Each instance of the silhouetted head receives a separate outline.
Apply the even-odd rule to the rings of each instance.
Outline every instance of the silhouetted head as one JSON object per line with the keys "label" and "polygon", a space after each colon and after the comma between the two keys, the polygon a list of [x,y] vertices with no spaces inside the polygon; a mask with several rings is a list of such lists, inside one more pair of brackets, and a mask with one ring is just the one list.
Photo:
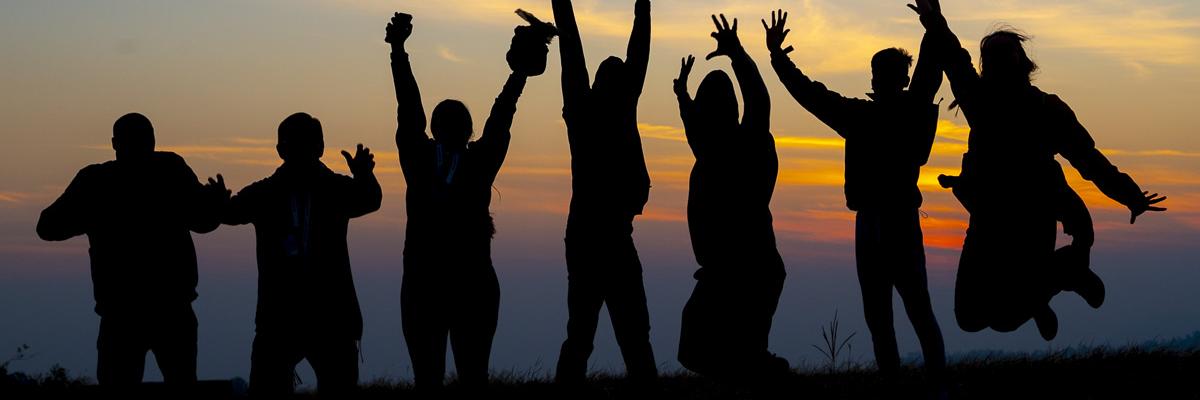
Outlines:
{"label": "silhouetted head", "polygon": [[910,80],[909,71],[913,62],[913,56],[901,48],[890,48],[877,52],[872,59],[872,88],[875,94],[885,96],[890,96],[898,94],[908,87]]}
{"label": "silhouetted head", "polygon": [[1001,29],[985,37],[981,43],[981,78],[996,82],[1027,83],[1032,80],[1032,75],[1039,67],[1030,59],[1022,44],[1029,40],[1028,36],[1011,29]]}
{"label": "silhouetted head", "polygon": [[739,107],[732,80],[726,72],[717,70],[708,74],[698,87],[694,101],[698,118],[705,131],[712,132],[732,132],[739,124]]}
{"label": "silhouetted head", "polygon": [[473,122],[469,111],[465,104],[457,100],[445,100],[436,106],[432,114],[431,125],[431,131],[434,138],[438,143],[451,149],[460,149],[465,148],[473,134]]}
{"label": "silhouetted head", "polygon": [[138,113],[130,113],[119,118],[114,124],[113,129],[112,146],[116,154],[117,160],[136,161],[148,159],[154,153],[155,143],[153,126],[148,118]]}
{"label": "silhouetted head", "polygon": [[623,60],[615,56],[611,56],[602,62],[597,71],[595,80],[592,86],[592,91],[598,98],[606,100],[615,94],[618,88],[624,85],[627,80],[627,69]]}
{"label": "silhouetted head", "polygon": [[286,118],[280,125],[278,129],[278,137],[277,152],[286,164],[299,165],[317,164],[324,151],[323,130],[319,120],[306,113],[296,113]]}

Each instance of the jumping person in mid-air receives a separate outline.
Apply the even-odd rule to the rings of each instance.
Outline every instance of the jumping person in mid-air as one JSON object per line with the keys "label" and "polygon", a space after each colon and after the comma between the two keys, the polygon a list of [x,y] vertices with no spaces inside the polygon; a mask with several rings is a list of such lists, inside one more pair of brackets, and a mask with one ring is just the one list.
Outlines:
{"label": "jumping person in mid-air", "polygon": [[553,11],[561,33],[560,49],[562,65],[563,116],[566,122],[572,158],[572,195],[565,239],[569,286],[567,339],[563,343],[557,367],[557,381],[568,384],[581,383],[585,378],[601,307],[607,304],[629,377],[642,383],[657,379],[657,368],[649,339],[650,324],[639,258],[631,235],[635,216],[640,215],[647,200],[650,186],[637,123],[637,106],[645,82],[650,52],[650,0],[636,0],[635,20],[625,60],[611,56],[600,65],[594,82],[590,84],[581,39],[570,0],[553,0]]}
{"label": "jumping person in mid-air", "polygon": [[[491,258],[491,243],[495,230],[489,207],[492,187],[507,154],[511,138],[510,131],[518,100],[529,76],[542,73],[528,70],[531,65],[544,64],[545,51],[520,52],[510,61],[513,71],[493,106],[480,138],[472,143],[473,119],[464,103],[454,100],[443,101],[433,110],[430,127],[433,139],[426,134],[426,117],[417,83],[404,44],[413,31],[411,15],[396,13],[387,27],[386,41],[392,45],[392,69],[398,106],[396,141],[407,188],[406,204],[408,218],[404,251],[404,270],[401,295],[403,329],[413,366],[416,386],[421,390],[435,390],[442,386],[445,372],[447,338],[452,346],[459,382],[475,390],[487,384],[490,354],[499,311],[499,286]],[[533,40],[533,47],[545,48],[554,33],[552,25],[535,23],[531,30],[518,29],[518,41]],[[525,59],[539,54],[543,61]],[[522,37],[523,30],[534,37]]]}
{"label": "jumping person in mid-air", "polygon": [[877,366],[884,376],[893,376],[899,372],[900,359],[893,321],[893,288],[899,293],[922,346],[925,366],[932,373],[940,373],[945,365],[943,338],[931,305],[926,272],[926,262],[919,213],[923,198],[917,184],[921,168],[930,157],[938,120],[938,107],[933,100],[943,80],[936,47],[928,35],[922,41],[920,57],[910,80],[909,71],[914,59],[904,49],[890,48],[877,52],[871,61],[873,92],[865,99],[843,97],[803,74],[788,57],[793,47],[782,48],[786,34],[787,14],[781,10],[772,14],[772,23],[767,27],[767,45],[772,55],[772,65],[786,88],[801,105],[845,139],[845,193],[848,208],[856,212],[856,260],[866,321],[871,334]]}
{"label": "jumping person in mid-air", "polygon": [[783,262],[777,248],[770,205],[778,173],[778,158],[770,126],[771,105],[768,90],[754,62],[742,46],[737,35],[737,19],[731,27],[723,14],[719,21],[713,16],[717,31],[711,35],[717,40],[717,48],[707,59],[723,56],[730,58],[744,97],[746,111],[739,122],[737,99],[731,79],[723,70],[712,71],[701,84],[693,101],[686,86],[695,58],[685,58],[675,89],[688,142],[696,159],[691,175],[687,215],[693,250],[700,268],[696,273],[697,284],[683,311],[678,360],[689,370],[705,375],[734,380],[749,380],[779,377],[788,371],[788,362],[768,352],[768,338],[786,274]]}
{"label": "jumping person in mid-air", "polygon": [[[1047,341],[1056,337],[1059,321],[1047,302],[1062,290],[1073,290],[1094,306],[1102,304],[1104,293],[1101,281],[1087,268],[1061,266],[1062,257],[1055,257],[1056,220],[1069,224],[1088,223],[1079,210],[1082,203],[1063,191],[1066,183],[1054,155],[1061,155],[1088,180],[1094,182],[1105,195],[1126,206],[1131,212],[1131,223],[1146,211],[1166,211],[1156,205],[1166,199],[1141,190],[1131,177],[1121,172],[1096,148],[1095,141],[1063,100],[1032,85],[1031,76],[1038,68],[1022,47],[1027,37],[1012,30],[1000,30],[985,37],[981,43],[981,72],[976,72],[970,56],[947,25],[937,0],[918,0],[911,7],[944,53],[944,67],[956,100],[972,129],[959,177],[943,179],[971,214],[958,272],[954,309],[959,327],[971,333],[989,328],[1003,332],[1013,331],[1032,318]],[[1082,234],[1090,245],[1090,229],[1069,228]]]}

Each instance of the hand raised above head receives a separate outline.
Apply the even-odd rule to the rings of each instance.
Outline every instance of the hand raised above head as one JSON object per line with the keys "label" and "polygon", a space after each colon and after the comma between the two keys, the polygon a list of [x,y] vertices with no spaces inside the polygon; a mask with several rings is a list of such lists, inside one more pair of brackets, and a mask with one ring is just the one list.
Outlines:
{"label": "hand raised above head", "polygon": [[777,11],[772,11],[772,23],[768,26],[766,19],[762,20],[763,25],[766,30],[766,44],[769,51],[773,54],[781,52],[785,54],[794,51],[794,47],[789,46],[785,49],[781,48],[790,30],[785,28],[788,17],[788,14],[781,9]]}
{"label": "hand raised above head", "polygon": [[742,46],[737,35],[738,20],[735,18],[731,26],[725,16],[721,13],[719,21],[717,15],[712,15],[712,19],[717,30],[710,35],[717,40],[717,49],[711,53],[707,55],[706,60],[710,60],[718,56],[731,56],[742,50]]}
{"label": "hand raised above head", "polygon": [[365,148],[361,143],[357,145],[356,154],[353,156],[347,151],[340,152],[344,157],[351,172],[356,177],[370,174],[375,166],[374,157],[369,148]]}
{"label": "hand raised above head", "polygon": [[413,30],[412,19],[412,15],[396,12],[393,16],[386,29],[385,42],[398,46],[403,45],[410,36]]}
{"label": "hand raised above head", "polygon": [[695,56],[690,55],[681,61],[681,70],[678,78],[674,80],[674,90],[677,95],[683,96],[688,94],[688,88],[687,86],[689,77],[692,69],[695,63]]}

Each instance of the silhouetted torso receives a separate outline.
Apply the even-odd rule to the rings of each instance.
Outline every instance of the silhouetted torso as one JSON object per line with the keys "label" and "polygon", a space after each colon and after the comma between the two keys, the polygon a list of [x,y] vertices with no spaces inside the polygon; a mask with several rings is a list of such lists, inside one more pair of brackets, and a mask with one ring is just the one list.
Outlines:
{"label": "silhouetted torso", "polygon": [[89,166],[80,171],[61,198],[43,212],[38,227],[38,234],[45,240],[63,240],[85,233],[88,237],[97,314],[129,313],[145,315],[153,310],[185,306],[196,298],[197,270],[196,255],[190,231],[205,233],[215,229],[219,222],[215,209],[204,204],[203,187],[193,172],[177,154],[156,151],[148,160],[138,164],[114,161]]}
{"label": "silhouetted torso", "polygon": [[232,198],[224,223],[235,225],[251,223],[255,226],[259,275],[259,289],[256,325],[258,333],[311,335],[316,337],[361,338],[362,319],[350,267],[347,244],[347,228],[350,219],[365,215],[379,208],[382,196],[378,183],[371,179],[352,178],[334,173],[321,163],[308,170],[298,170],[286,164],[271,176],[247,187]]}

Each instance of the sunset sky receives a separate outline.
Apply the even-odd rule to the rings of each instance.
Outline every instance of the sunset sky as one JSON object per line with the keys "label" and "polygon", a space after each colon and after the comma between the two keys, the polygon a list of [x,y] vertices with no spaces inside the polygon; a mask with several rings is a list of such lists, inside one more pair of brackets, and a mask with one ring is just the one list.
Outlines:
{"label": "sunset sky", "polygon": [[[399,298],[405,191],[394,144],[395,104],[383,27],[394,10],[414,14],[415,31],[408,45],[427,110],[446,97],[466,102],[480,127],[509,70],[504,61],[519,7],[552,20],[549,0],[454,0],[60,1],[10,0],[0,10],[0,362],[18,345],[29,344],[38,355],[15,368],[39,372],[57,362],[77,373],[94,376],[97,317],[94,313],[85,237],[61,243],[40,242],[33,231],[39,212],[57,197],[80,167],[114,158],[109,142],[113,120],[128,112],[142,112],[154,122],[159,149],[178,152],[202,178],[222,173],[233,191],[270,174],[280,163],[273,148],[277,124],[290,113],[307,111],[323,121],[329,167],[348,171],[337,151],[363,143],[374,150],[385,194],[383,209],[351,223],[351,259],[365,318],[363,378],[412,376],[400,329]],[[934,181],[937,174],[956,174],[969,130],[963,117],[943,107],[934,156],[921,175],[932,299],[951,353],[990,349],[1037,350],[1081,344],[1119,344],[1185,335],[1200,327],[1200,141],[1195,138],[1200,121],[1200,3],[1189,0],[943,0],[944,11],[965,47],[977,55],[978,40],[997,26],[1011,25],[1035,37],[1028,50],[1042,68],[1034,83],[1068,102],[1108,156],[1145,189],[1169,195],[1168,212],[1144,217],[1131,227],[1127,211],[1069,169],[1068,177],[1090,206],[1098,233],[1092,266],[1108,283],[1108,301],[1094,311],[1075,295],[1061,295],[1054,303],[1063,323],[1058,340],[1046,344],[1031,324],[1014,333],[964,333],[953,323],[953,280],[966,223],[966,211]],[[871,54],[896,45],[916,52],[923,30],[903,0],[654,0],[653,53],[639,119],[653,186],[646,214],[637,220],[635,235],[644,266],[656,355],[666,370],[674,370],[680,313],[695,281],[685,216],[688,176],[692,163],[671,89],[682,56],[699,55],[691,88],[711,69],[729,69],[728,59],[702,60],[715,46],[709,14],[719,12],[741,19],[741,39],[765,76],[774,101],[773,127],[782,167],[773,204],[776,230],[789,275],[772,334],[772,350],[796,364],[817,365],[823,357],[809,346],[820,342],[819,328],[837,312],[846,331],[857,331],[852,356],[863,363],[872,360],[853,261],[853,214],[844,208],[842,140],[794,102],[771,70],[759,20],[778,7],[790,11],[792,57],[806,73],[848,96],[864,97],[869,88]],[[546,75],[531,79],[518,107],[509,157],[497,180],[492,208],[498,223],[493,255],[502,290],[501,317],[491,364],[497,370],[550,372],[566,328],[566,275],[562,239],[570,193],[569,157],[563,120],[556,41]],[[200,378],[248,376],[256,277],[252,227],[224,227],[212,234],[195,236],[199,259]],[[622,55],[632,22],[633,0],[575,0],[590,68],[610,55]],[[619,370],[622,366],[607,322],[601,324],[593,368]],[[920,350],[897,300],[897,327],[903,354]],[[953,101],[947,84],[938,96]]]}

